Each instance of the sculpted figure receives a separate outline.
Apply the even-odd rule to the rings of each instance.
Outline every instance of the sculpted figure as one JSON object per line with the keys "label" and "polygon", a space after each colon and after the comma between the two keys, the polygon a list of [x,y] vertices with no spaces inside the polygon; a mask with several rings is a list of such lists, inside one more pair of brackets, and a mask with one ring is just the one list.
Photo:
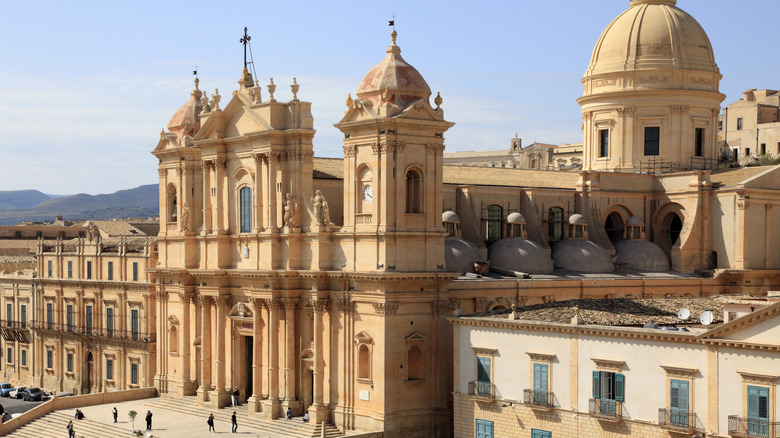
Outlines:
{"label": "sculpted figure", "polygon": [[294,228],[297,226],[296,213],[296,204],[293,200],[290,193],[286,193],[286,199],[284,205],[284,210],[283,221],[285,226],[289,228]]}
{"label": "sculpted figure", "polygon": [[320,190],[316,190],[315,195],[312,199],[312,201],[314,208],[314,214],[316,223],[320,226],[327,226],[330,222],[329,213],[329,209],[328,204],[324,196]]}
{"label": "sculpted figure", "polygon": [[180,231],[189,231],[191,226],[190,210],[189,206],[187,202],[185,202],[183,208],[181,216],[181,220]]}

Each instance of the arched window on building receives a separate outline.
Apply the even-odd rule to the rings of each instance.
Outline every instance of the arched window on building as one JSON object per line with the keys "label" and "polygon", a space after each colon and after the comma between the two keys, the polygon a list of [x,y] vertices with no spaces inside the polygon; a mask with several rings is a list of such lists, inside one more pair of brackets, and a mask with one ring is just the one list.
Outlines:
{"label": "arched window on building", "polygon": [[610,240],[614,244],[622,240],[625,232],[625,228],[624,223],[622,216],[618,213],[614,211],[608,215],[605,221],[605,229]]}
{"label": "arched window on building", "polygon": [[409,348],[407,356],[407,380],[417,380],[422,379],[422,354],[421,350],[419,346],[413,346]]}
{"label": "arched window on building", "polygon": [[240,233],[247,233],[252,231],[252,189],[249,187],[244,187],[240,189]]}
{"label": "arched window on building", "polygon": [[364,344],[360,344],[358,352],[358,378],[363,379],[370,379],[370,351],[368,345]]}
{"label": "arched window on building", "polygon": [[678,214],[674,212],[670,212],[663,220],[662,232],[666,237],[666,246],[670,248],[674,246],[677,242],[681,233],[683,224],[682,220]]}
{"label": "arched window on building", "polygon": [[178,353],[178,331],[176,325],[171,325],[169,331],[169,349],[171,353]]}
{"label": "arched window on building", "polygon": [[177,206],[177,189],[175,185],[169,184],[167,192],[167,203],[168,215],[167,222],[176,222],[178,217]]}
{"label": "arched window on building", "polygon": [[563,234],[564,212],[562,208],[558,207],[553,207],[548,210],[548,240],[551,244],[557,242],[563,239]]}
{"label": "arched window on building", "polygon": [[406,213],[422,213],[422,176],[417,170],[413,169],[407,172],[406,177]]}
{"label": "arched window on building", "polygon": [[499,240],[503,237],[502,234],[503,208],[498,205],[488,205],[486,211],[486,218],[485,239],[487,243]]}

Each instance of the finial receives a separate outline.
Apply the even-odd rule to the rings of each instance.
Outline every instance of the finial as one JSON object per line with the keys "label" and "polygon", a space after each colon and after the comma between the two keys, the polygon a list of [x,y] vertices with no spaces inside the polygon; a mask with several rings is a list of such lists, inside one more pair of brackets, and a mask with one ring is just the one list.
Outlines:
{"label": "finial", "polygon": [[354,101],[353,100],[351,97],[351,93],[349,93],[345,103],[346,103],[347,107],[351,107]]}
{"label": "finial", "polygon": [[247,67],[247,63],[246,52],[247,46],[251,40],[251,38],[248,34],[247,31],[247,27],[245,27],[244,30],[244,34],[240,39],[240,43],[243,44],[244,48],[244,68],[246,71]]}
{"label": "finial", "polygon": [[219,105],[219,103],[221,99],[221,95],[219,95],[218,91],[215,87],[215,91],[212,95],[212,100],[211,98],[212,104],[212,108],[215,112],[220,110]]}
{"label": "finial", "polygon": [[291,90],[293,94],[293,98],[292,101],[294,102],[298,102],[297,93],[301,85],[297,84],[297,80],[294,76],[293,80],[293,84],[291,84]]}
{"label": "finial", "polygon": [[267,86],[267,88],[269,92],[270,98],[269,97],[269,102],[276,102],[273,95],[276,89],[276,86],[273,81],[273,78],[271,77]]}
{"label": "finial", "polygon": [[385,102],[389,102],[392,96],[392,93],[388,90],[390,89],[385,89],[383,92],[382,97]]}
{"label": "finial", "polygon": [[392,43],[394,45],[396,45],[397,32],[394,29],[391,33]]}
{"label": "finial", "polygon": [[195,86],[195,90],[198,90],[199,81],[200,80],[196,77],[194,81]]}
{"label": "finial", "polygon": [[439,109],[442,103],[443,103],[443,99],[440,95],[440,92],[437,92],[437,96],[435,97],[434,102],[437,106],[436,109]]}

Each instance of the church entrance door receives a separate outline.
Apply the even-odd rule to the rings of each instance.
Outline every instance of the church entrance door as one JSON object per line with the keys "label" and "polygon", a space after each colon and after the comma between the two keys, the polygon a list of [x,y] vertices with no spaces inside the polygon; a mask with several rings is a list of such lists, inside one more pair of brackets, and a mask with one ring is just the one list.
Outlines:
{"label": "church entrance door", "polygon": [[244,351],[245,355],[243,363],[244,370],[243,375],[244,375],[245,387],[243,391],[243,398],[246,399],[250,397],[253,393],[253,356],[254,340],[253,336],[244,336],[245,344]]}

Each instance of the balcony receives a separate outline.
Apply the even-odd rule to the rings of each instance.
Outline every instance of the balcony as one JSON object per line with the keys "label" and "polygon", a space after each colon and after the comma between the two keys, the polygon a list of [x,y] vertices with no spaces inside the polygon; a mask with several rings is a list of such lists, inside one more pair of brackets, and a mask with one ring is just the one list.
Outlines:
{"label": "balcony", "polygon": [[40,321],[32,321],[29,325],[34,329],[38,330],[65,333],[70,333],[83,336],[139,342],[146,343],[152,343],[156,342],[156,334],[137,331],[124,331],[114,329],[110,330],[103,328],[100,329],[83,327],[72,325],[52,323]]}
{"label": "balcony", "polygon": [[554,407],[554,394],[551,392],[542,392],[536,391],[529,389],[524,389],[524,404],[529,405],[532,409],[549,410]]}
{"label": "balcony", "polygon": [[691,434],[695,432],[704,431],[703,425],[699,424],[698,418],[695,413],[673,411],[669,409],[661,408],[658,413],[658,423],[661,428],[667,430],[689,434]]}
{"label": "balcony", "polygon": [[622,417],[622,402],[608,399],[589,399],[589,411],[590,415],[604,421],[619,422]]}
{"label": "balcony", "polygon": [[6,342],[14,342],[29,343],[29,324],[26,322],[16,321],[0,320],[0,334]]}
{"label": "balcony", "polygon": [[489,382],[481,381],[473,381],[468,383],[468,393],[471,397],[479,400],[490,401],[495,400],[495,385]]}
{"label": "balcony", "polygon": [[776,438],[780,438],[780,422],[770,422],[765,420],[753,419],[737,416],[728,416],[728,433],[731,437],[738,438],[748,438],[757,437]]}

